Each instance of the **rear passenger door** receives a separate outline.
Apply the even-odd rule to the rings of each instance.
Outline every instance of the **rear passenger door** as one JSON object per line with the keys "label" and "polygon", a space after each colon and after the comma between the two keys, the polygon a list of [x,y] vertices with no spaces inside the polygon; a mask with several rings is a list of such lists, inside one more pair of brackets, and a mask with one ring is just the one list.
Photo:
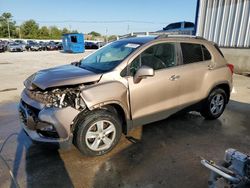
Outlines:
{"label": "rear passenger door", "polygon": [[181,52],[182,56],[182,65],[178,68],[180,68],[180,93],[179,98],[181,107],[185,107],[197,102],[201,100],[205,96],[202,96],[201,92],[203,81],[207,74],[212,61],[210,60],[212,59],[211,55],[205,46],[200,44],[193,43],[189,43],[181,42],[183,43],[179,43],[179,48]]}

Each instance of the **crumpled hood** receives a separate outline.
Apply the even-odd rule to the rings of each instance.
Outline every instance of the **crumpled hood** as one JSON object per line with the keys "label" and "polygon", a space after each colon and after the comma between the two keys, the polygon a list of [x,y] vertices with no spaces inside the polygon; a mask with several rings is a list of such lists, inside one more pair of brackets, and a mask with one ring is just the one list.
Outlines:
{"label": "crumpled hood", "polygon": [[82,84],[85,83],[99,81],[102,75],[103,74],[98,74],[76,66],[74,65],[62,65],[64,66],[60,66],[53,68],[47,69],[39,71],[31,76],[25,80],[24,84],[26,88],[31,89],[31,90],[36,88],[34,87],[38,87],[43,90],[54,87],[63,86]]}

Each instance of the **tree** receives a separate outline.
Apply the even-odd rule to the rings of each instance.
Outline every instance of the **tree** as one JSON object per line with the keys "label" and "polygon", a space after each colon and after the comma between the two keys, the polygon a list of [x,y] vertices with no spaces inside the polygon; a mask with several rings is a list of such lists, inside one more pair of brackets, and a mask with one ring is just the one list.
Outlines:
{"label": "tree", "polygon": [[49,30],[46,26],[42,26],[39,30],[38,33],[38,37],[41,39],[48,39],[50,35],[50,31]]}
{"label": "tree", "polygon": [[60,39],[62,35],[62,31],[55,26],[51,26],[50,29],[50,35],[51,39]]}
{"label": "tree", "polygon": [[[9,33],[10,35],[10,37],[17,37],[16,26],[15,27],[16,22],[14,21],[12,21],[12,17],[11,13],[6,12],[4,13],[0,16],[0,37],[6,38],[4,37],[9,37]],[[10,33],[9,32],[10,30]]]}
{"label": "tree", "polygon": [[37,38],[39,35],[39,25],[33,20],[27,20],[29,21],[25,21],[21,26],[22,34],[24,38]]}
{"label": "tree", "polygon": [[63,28],[62,33],[63,34],[70,33],[70,32],[67,28]]}
{"label": "tree", "polygon": [[108,37],[108,41],[113,41],[117,40],[117,36],[116,35],[112,35]]}
{"label": "tree", "polygon": [[[16,22],[12,20],[12,14],[8,12],[4,12],[0,17],[0,38],[8,38],[9,36],[13,38],[17,38],[21,36],[22,38],[31,39],[61,39],[62,35],[63,34],[72,32],[77,33],[79,32],[76,30],[71,31],[66,28],[63,28],[62,30],[55,26],[53,26],[49,28],[46,26],[42,26],[40,29],[38,23],[32,19],[24,22],[20,26],[16,26]],[[98,36],[100,36],[100,34],[93,31],[93,35]]]}
{"label": "tree", "polygon": [[92,37],[100,37],[102,35],[100,33],[93,31],[87,34],[94,36]]}
{"label": "tree", "polygon": [[76,30],[72,30],[71,33],[78,33],[78,31]]}

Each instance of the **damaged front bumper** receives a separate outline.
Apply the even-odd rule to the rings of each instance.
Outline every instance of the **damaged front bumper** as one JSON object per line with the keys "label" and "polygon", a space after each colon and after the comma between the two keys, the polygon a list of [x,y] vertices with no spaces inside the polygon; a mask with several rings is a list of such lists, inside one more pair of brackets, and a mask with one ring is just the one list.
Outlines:
{"label": "damaged front bumper", "polygon": [[19,113],[22,127],[32,140],[39,142],[61,143],[66,142],[72,142],[73,135],[70,128],[79,111],[71,107],[61,108],[46,107],[42,104],[30,98],[23,91],[19,107]]}

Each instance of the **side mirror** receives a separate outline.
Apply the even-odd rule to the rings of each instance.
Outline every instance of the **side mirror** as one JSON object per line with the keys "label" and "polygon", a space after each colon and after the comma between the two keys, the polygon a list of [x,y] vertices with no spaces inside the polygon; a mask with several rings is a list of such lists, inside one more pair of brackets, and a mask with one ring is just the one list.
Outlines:
{"label": "side mirror", "polygon": [[146,66],[142,66],[136,73],[134,77],[134,83],[138,83],[143,79],[147,77],[151,77],[154,76],[154,72],[153,68]]}

